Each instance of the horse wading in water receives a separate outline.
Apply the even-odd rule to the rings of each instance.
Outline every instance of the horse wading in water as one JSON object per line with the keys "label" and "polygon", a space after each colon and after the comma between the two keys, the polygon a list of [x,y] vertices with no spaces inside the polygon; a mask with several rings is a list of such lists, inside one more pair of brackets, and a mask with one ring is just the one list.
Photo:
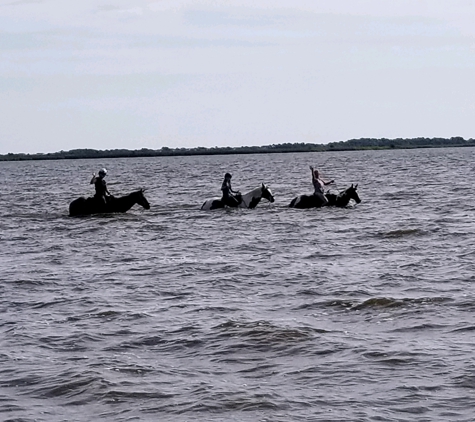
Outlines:
{"label": "horse wading in water", "polygon": [[[236,208],[244,208],[253,209],[258,205],[262,198],[267,200],[272,203],[274,202],[274,197],[270,189],[262,182],[262,185],[240,196],[241,201]],[[213,198],[204,202],[200,210],[212,210],[226,207],[221,198]]]}
{"label": "horse wading in water", "polygon": [[350,187],[343,191],[338,194],[326,193],[325,195],[329,203],[324,204],[321,199],[314,195],[300,195],[293,199],[289,205],[289,207],[294,208],[304,209],[311,208],[316,208],[326,206],[346,207],[352,199],[357,203],[360,203],[361,201],[357,192],[357,184],[355,185],[352,184]]}
{"label": "horse wading in water", "polygon": [[101,213],[126,213],[133,205],[138,204],[146,209],[150,209],[150,205],[144,195],[144,190],[141,189],[121,197],[108,196],[106,203],[100,201],[93,197],[87,198],[81,197],[71,202],[69,206],[69,215],[74,216],[87,215]]}

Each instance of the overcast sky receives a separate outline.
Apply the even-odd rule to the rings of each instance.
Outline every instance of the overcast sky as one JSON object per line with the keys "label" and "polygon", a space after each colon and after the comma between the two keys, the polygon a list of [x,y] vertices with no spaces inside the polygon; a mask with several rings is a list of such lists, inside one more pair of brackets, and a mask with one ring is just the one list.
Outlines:
{"label": "overcast sky", "polygon": [[99,149],[261,145],[298,142],[325,143],[363,137],[388,138],[475,136],[475,1],[469,0],[71,0],[0,0],[0,152],[51,152],[81,148]]}

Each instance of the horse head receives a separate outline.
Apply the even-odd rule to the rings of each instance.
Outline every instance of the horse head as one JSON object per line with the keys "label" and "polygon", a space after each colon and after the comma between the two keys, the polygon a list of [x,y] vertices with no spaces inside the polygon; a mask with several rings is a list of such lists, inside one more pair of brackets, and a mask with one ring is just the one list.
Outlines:
{"label": "horse head", "polygon": [[275,199],[270,189],[263,183],[262,184],[262,192],[261,190],[262,196],[263,198],[268,200],[269,202],[273,203]]}
{"label": "horse head", "polygon": [[357,189],[358,184],[354,185],[352,184],[350,188],[347,189],[347,192],[351,200],[352,198],[356,203],[360,203],[361,201],[358,194]]}
{"label": "horse head", "polygon": [[137,204],[141,205],[144,209],[150,209],[150,205],[144,194],[145,189],[140,189],[137,193]]}

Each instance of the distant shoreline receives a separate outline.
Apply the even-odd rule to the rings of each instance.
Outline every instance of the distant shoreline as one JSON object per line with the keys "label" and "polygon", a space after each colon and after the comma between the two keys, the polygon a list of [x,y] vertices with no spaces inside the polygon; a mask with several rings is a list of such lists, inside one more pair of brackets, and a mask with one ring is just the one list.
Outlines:
{"label": "distant shoreline", "polygon": [[467,140],[461,137],[454,137],[450,138],[436,138],[386,139],[363,138],[325,144],[299,143],[289,143],[260,146],[226,147],[217,147],[207,148],[203,147],[189,148],[170,148],[166,147],[156,150],[144,148],[137,150],[118,149],[110,150],[80,149],[50,153],[38,153],[34,154],[20,153],[12,153],[0,155],[0,161],[60,160],[65,159],[121,158],[180,156],[244,154],[307,152],[346,151],[400,149],[429,148],[460,147],[468,147],[475,146],[475,139],[471,138]]}

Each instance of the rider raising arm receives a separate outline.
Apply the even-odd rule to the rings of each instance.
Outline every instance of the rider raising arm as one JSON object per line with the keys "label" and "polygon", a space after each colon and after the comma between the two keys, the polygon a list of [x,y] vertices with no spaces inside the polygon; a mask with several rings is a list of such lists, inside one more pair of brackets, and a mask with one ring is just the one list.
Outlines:
{"label": "rider raising arm", "polygon": [[310,166],[310,167],[312,174],[312,181],[314,188],[314,195],[320,198],[323,203],[323,205],[327,205],[328,201],[324,194],[324,187],[332,183],[334,183],[334,180],[329,181],[325,181],[319,177],[319,172],[312,166]]}
{"label": "rider raising arm", "polygon": [[106,203],[106,195],[111,196],[110,192],[108,191],[106,182],[104,179],[107,174],[107,170],[102,168],[99,172],[98,177],[94,172],[90,184],[95,184],[95,191],[96,189],[95,198],[97,199],[104,203]]}

